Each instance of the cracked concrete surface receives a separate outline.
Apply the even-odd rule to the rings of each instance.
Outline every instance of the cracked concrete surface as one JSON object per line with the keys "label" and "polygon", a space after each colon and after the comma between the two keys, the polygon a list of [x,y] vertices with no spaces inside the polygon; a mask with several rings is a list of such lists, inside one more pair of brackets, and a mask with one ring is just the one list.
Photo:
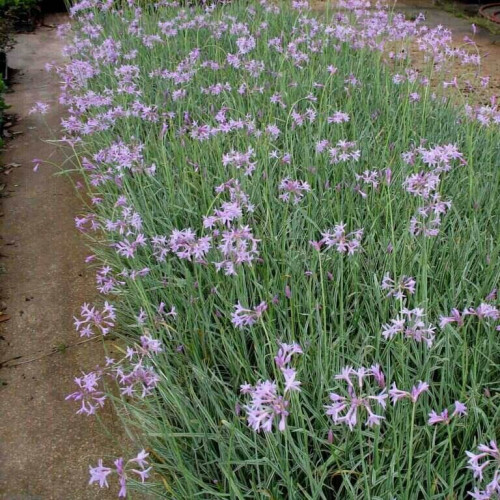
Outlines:
{"label": "cracked concrete surface", "polygon": [[[55,29],[41,27],[33,33],[16,35],[16,47],[9,55],[9,66],[19,70],[14,79],[13,92],[6,95],[10,111],[20,119],[11,130],[23,132],[6,145],[6,150],[1,158],[2,164],[17,163],[22,165],[0,179],[7,184],[7,197],[1,200],[2,209],[0,251],[4,256],[0,262],[7,272],[1,277],[2,299],[7,305],[6,312],[12,319],[1,324],[0,339],[0,362],[13,357],[22,356],[17,362],[38,356],[61,344],[69,344],[79,340],[72,323],[72,318],[82,303],[95,298],[94,275],[83,263],[88,252],[81,237],[74,227],[74,217],[83,210],[68,177],[54,175],[55,169],[43,165],[37,173],[33,171],[33,157],[60,164],[65,156],[52,145],[42,141],[51,135],[47,127],[57,132],[64,109],[58,104],[59,84],[57,74],[45,72],[44,65],[48,62],[62,63],[61,49],[64,43],[57,38]],[[101,490],[95,485],[88,486],[88,465],[97,463],[99,457],[111,458],[120,452],[115,439],[105,435],[101,425],[95,418],[76,415],[77,403],[63,400],[67,394],[74,391],[73,377],[103,362],[103,348],[99,342],[90,342],[29,363],[0,369],[0,498],[7,500],[74,500],[117,498],[117,489]],[[51,104],[50,112],[43,117],[27,114],[37,100]],[[108,410],[101,414],[107,427],[119,435],[117,418]],[[45,18],[45,24],[57,24],[68,21],[63,14]]]}

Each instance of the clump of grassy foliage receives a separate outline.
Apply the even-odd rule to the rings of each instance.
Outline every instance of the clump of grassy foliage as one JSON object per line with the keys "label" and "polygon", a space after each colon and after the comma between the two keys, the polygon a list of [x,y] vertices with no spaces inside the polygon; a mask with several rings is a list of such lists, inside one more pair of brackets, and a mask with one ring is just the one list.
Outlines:
{"label": "clump of grassy foliage", "polygon": [[[156,475],[142,487],[163,498],[424,499],[465,498],[474,483],[465,452],[496,436],[499,423],[499,349],[496,287],[500,277],[499,255],[500,131],[498,124],[477,120],[451,105],[441,87],[454,76],[446,73],[448,59],[467,55],[450,51],[446,32],[426,29],[385,9],[367,10],[363,4],[343,4],[341,13],[328,11],[321,19],[288,5],[233,3],[222,6],[184,8],[168,1],[138,9],[124,2],[119,12],[88,1],[74,9],[76,35],[69,65],[61,70],[65,83],[63,96],[73,115],[62,123],[74,147],[93,205],[77,225],[90,228],[98,261],[98,284],[113,305],[83,310],[78,330],[85,335],[114,331],[131,349],[132,368],[113,359],[80,394],[91,413],[105,400],[96,388],[106,372],[119,382],[123,396],[114,399],[132,433],[150,453]],[[280,408],[270,432],[257,432],[248,425],[259,411],[250,402],[259,381],[275,381],[278,392],[288,401],[286,423],[278,429]],[[235,274],[227,273],[224,238],[246,226],[256,241],[255,249],[233,261]],[[284,376],[291,377],[274,358],[281,343],[298,344],[303,352],[286,364],[300,383],[300,391],[284,389]],[[325,410],[338,396],[358,408],[358,420],[337,418]],[[396,282],[410,276],[416,285],[393,297],[381,285],[388,274]],[[406,56],[415,37],[429,65],[416,71]],[[367,420],[367,402],[376,395],[386,403],[369,407],[381,413],[381,422]],[[430,386],[418,396],[398,398],[395,387],[408,392],[421,381]],[[300,199],[282,197],[290,180],[302,182]],[[449,409],[449,418],[430,426],[429,414]],[[407,318],[407,330],[389,330],[393,319]],[[233,203],[237,214],[220,223],[226,203]],[[452,308],[458,308],[459,321],[446,321]],[[467,406],[467,414],[453,410],[456,400]],[[151,339],[161,342],[161,351],[150,352]],[[413,183],[419,175],[425,176],[421,189]],[[476,116],[495,116],[489,108]],[[339,111],[349,119],[332,118]],[[240,328],[241,314],[249,321]],[[439,90],[428,84],[439,80]],[[186,239],[179,245],[179,230]]]}

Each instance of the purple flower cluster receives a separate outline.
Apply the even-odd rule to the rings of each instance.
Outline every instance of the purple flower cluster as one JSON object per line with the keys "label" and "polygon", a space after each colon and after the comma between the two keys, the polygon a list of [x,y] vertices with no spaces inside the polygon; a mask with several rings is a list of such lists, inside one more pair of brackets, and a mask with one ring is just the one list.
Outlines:
{"label": "purple flower cluster", "polygon": [[305,193],[311,191],[311,187],[308,183],[304,181],[292,180],[288,178],[284,178],[281,182],[279,186],[281,193],[279,197],[282,201],[289,202],[291,201],[294,204],[298,204],[303,198]]}
{"label": "purple flower cluster", "polygon": [[115,309],[112,305],[105,301],[104,307],[100,310],[86,303],[81,306],[81,317],[79,318],[74,317],[74,321],[75,327],[80,336],[91,337],[96,334],[107,335],[114,326],[116,318]]}
{"label": "purple flower cluster", "polygon": [[237,327],[241,329],[247,326],[251,326],[256,323],[266,310],[268,306],[266,302],[262,302],[253,309],[244,308],[239,302],[234,306],[236,310],[232,313],[231,318],[232,323]]}
{"label": "purple flower cluster", "polygon": [[479,106],[474,107],[470,105],[465,105],[465,113],[467,117],[480,123],[484,126],[495,125],[499,126],[500,122],[500,108],[497,102],[496,98],[493,97],[491,101],[491,105],[487,105]]}
{"label": "purple flower cluster", "polygon": [[379,184],[384,183],[388,186],[391,184],[392,176],[392,169],[385,169],[384,171],[372,170],[366,170],[361,174],[355,174],[355,177],[358,183],[353,189],[360,194],[364,199],[369,195],[361,189],[373,188],[375,190],[379,189]]}
{"label": "purple flower cluster", "polygon": [[247,416],[248,425],[255,431],[271,432],[276,418],[279,419],[278,428],[282,433],[286,427],[286,422],[289,415],[289,409],[290,402],[285,399],[286,394],[292,391],[300,391],[300,381],[296,380],[296,370],[290,366],[293,354],[302,354],[302,348],[297,344],[288,344],[282,343],[275,358],[275,363],[283,375],[285,381],[285,385],[282,395],[279,390],[277,382],[269,380],[257,382],[255,386],[248,384],[243,384],[240,388],[240,392],[251,397],[250,403],[244,406]]}
{"label": "purple flower cluster", "polygon": [[402,301],[409,297],[407,296],[415,293],[416,282],[414,278],[407,276],[403,276],[396,282],[391,278],[389,273],[385,274],[381,284],[381,289],[387,292],[387,297],[393,297],[398,300]]}
{"label": "purple flower cluster", "polygon": [[328,152],[330,163],[335,164],[350,161],[356,162],[360,160],[361,153],[359,149],[357,149],[357,145],[355,141],[339,140],[335,146],[331,147],[329,140],[322,140],[316,143],[316,152],[319,154],[326,150]]}
{"label": "purple flower cluster", "polygon": [[327,122],[336,124],[349,122],[350,118],[348,114],[344,112],[340,111],[336,111],[329,118],[328,116]]}
{"label": "purple flower cluster", "polygon": [[130,459],[126,462],[121,457],[114,460],[114,467],[108,467],[103,465],[103,460],[99,458],[97,467],[89,466],[90,479],[89,484],[98,483],[100,488],[109,487],[108,481],[108,477],[113,474],[117,474],[120,488],[118,496],[124,499],[127,495],[127,477],[132,473],[143,482],[150,476],[151,467],[147,467],[148,463],[146,459],[150,455],[145,450],[141,450],[135,458]]}
{"label": "purple flower cluster", "polygon": [[490,473],[490,477],[489,482],[480,489],[476,487],[473,491],[468,493],[476,500],[494,500],[500,498],[500,452],[496,441],[491,440],[489,444],[480,444],[478,447],[478,453],[474,453],[470,451],[466,451],[468,458],[468,466],[473,472],[475,478],[482,482],[484,479],[485,470]]}
{"label": "purple flower cluster", "polygon": [[[325,407],[327,416],[330,416],[335,424],[345,424],[352,431],[358,423],[359,415],[361,411],[365,411],[367,418],[364,424],[372,428],[375,425],[380,425],[385,416],[375,413],[377,407],[383,412],[386,408],[388,396],[385,385],[385,378],[383,373],[377,364],[369,368],[362,367],[356,370],[349,366],[344,368],[341,372],[335,376],[336,380],[345,382],[348,385],[343,393],[330,393],[329,398],[333,402]],[[372,376],[377,386],[373,387],[365,380]]]}
{"label": "purple flower cluster", "polygon": [[362,228],[348,233],[346,231],[346,224],[341,223],[334,226],[333,230],[331,231],[321,233],[322,235],[322,239],[318,241],[311,241],[310,243],[312,247],[319,251],[323,246],[328,250],[334,247],[339,253],[344,254],[351,255],[362,250],[361,245],[361,241],[364,231]]}
{"label": "purple flower cluster", "polygon": [[173,230],[169,239],[168,246],[173,253],[179,258],[197,262],[204,262],[204,258],[210,249],[211,247],[211,236],[206,236],[197,238],[194,232],[189,228],[182,230]]}
{"label": "purple flower cluster", "polygon": [[241,226],[239,227],[230,229],[222,233],[221,240],[218,249],[222,252],[223,260],[215,263],[217,271],[223,270],[226,275],[237,275],[236,268],[244,264],[250,265],[259,257],[258,246],[259,240],[255,238],[249,226]]}
{"label": "purple flower cluster", "polygon": [[447,408],[438,414],[434,409],[429,413],[429,417],[428,424],[433,425],[440,423],[444,423],[448,426],[452,418],[459,416],[464,416],[467,414],[467,410],[466,405],[458,401],[455,401],[454,406],[454,410],[450,416]]}
{"label": "purple flower cluster", "polygon": [[177,257],[201,264],[208,264],[207,257],[211,250],[220,252],[222,260],[214,262],[217,271],[223,270],[226,275],[236,275],[238,267],[244,264],[250,265],[259,257],[258,246],[259,240],[254,237],[252,230],[249,225],[241,225],[240,222],[244,215],[252,213],[254,208],[247,194],[242,190],[239,180],[231,179],[215,189],[218,196],[228,192],[230,201],[222,202],[220,208],[215,208],[212,215],[203,217],[203,227],[212,231],[211,235],[197,237],[193,229],[189,228],[180,230],[174,229],[169,237],[159,235],[151,238],[153,254],[159,262],[164,262],[169,252],[174,253]]}
{"label": "purple flower cluster", "polygon": [[410,234],[417,236],[421,234],[427,237],[434,237],[438,235],[443,216],[451,208],[451,200],[442,200],[441,195],[438,191],[442,180],[442,174],[451,171],[454,161],[464,165],[466,161],[453,143],[441,146],[438,145],[432,148],[416,147],[402,154],[403,160],[412,167],[420,161],[431,170],[410,174],[402,184],[408,192],[421,200],[421,205],[417,210],[417,214],[410,219]]}
{"label": "purple flower cluster", "polygon": [[102,373],[97,371],[86,374],[84,373],[82,377],[76,377],[74,380],[79,389],[79,390],[67,396],[65,400],[81,401],[81,406],[77,413],[78,414],[92,415],[96,413],[97,409],[104,406],[107,396],[101,389],[100,384]]}
{"label": "purple flower cluster", "polygon": [[80,414],[91,415],[95,414],[97,409],[105,405],[106,395],[103,390],[102,383],[103,377],[107,376],[116,381],[120,387],[120,392],[124,395],[143,398],[152,393],[160,379],[155,370],[147,360],[163,351],[160,341],[154,339],[148,335],[142,335],[139,343],[134,347],[127,347],[126,355],[119,362],[111,358],[107,358],[105,367],[97,369],[73,380],[78,387],[77,391],[67,396],[66,400],[80,401],[81,407],[76,413]]}
{"label": "purple flower cluster", "polygon": [[[465,309],[461,312],[456,308],[451,309],[450,316],[441,316],[439,326],[442,328],[449,324],[455,324],[459,327],[463,327],[466,316],[472,316],[477,318],[480,320],[486,320],[496,322],[500,321],[500,311],[498,307],[484,302],[475,308],[471,307]],[[500,332],[500,324],[498,324],[495,329]]]}
{"label": "purple flower cluster", "polygon": [[223,159],[222,162],[225,167],[229,166],[233,166],[237,169],[241,169],[244,168],[244,174],[249,177],[254,171],[256,167],[256,162],[251,160],[255,153],[253,148],[250,148],[244,153],[237,152],[233,150],[228,153],[223,155]]}
{"label": "purple flower cluster", "polygon": [[410,309],[404,308],[401,311],[401,315],[396,318],[391,320],[389,324],[383,325],[382,336],[388,341],[398,334],[403,334],[406,338],[410,338],[418,342],[425,342],[428,347],[432,347],[435,336],[435,328],[430,324],[426,324],[423,320],[425,314],[423,309],[419,308]]}

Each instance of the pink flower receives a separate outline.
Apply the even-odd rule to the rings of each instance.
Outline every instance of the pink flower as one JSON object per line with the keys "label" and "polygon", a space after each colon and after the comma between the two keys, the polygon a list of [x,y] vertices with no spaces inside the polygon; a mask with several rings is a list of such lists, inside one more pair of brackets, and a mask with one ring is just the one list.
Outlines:
{"label": "pink flower", "polygon": [[268,380],[263,382],[258,382],[255,387],[251,387],[248,392],[251,396],[251,402],[243,407],[247,413],[248,425],[255,431],[259,433],[261,429],[265,432],[271,432],[275,418],[279,419],[278,429],[282,432],[286,429],[286,419],[289,414],[288,410],[289,402],[277,393],[277,383]]}
{"label": "pink flower", "polygon": [[76,330],[80,333],[80,336],[90,337],[98,333],[105,335],[114,327],[116,316],[114,307],[106,301],[102,310],[98,310],[95,306],[91,306],[86,303],[81,306],[81,318],[79,319],[75,317],[74,322]]}
{"label": "pink flower", "polygon": [[467,415],[467,409],[466,405],[458,401],[455,401],[454,406],[455,408],[452,414],[453,418],[455,416],[463,416]]}
{"label": "pink flower", "polygon": [[477,308],[471,308],[464,310],[463,315],[471,315],[475,316],[480,319],[491,319],[496,320],[500,319],[500,312],[498,308],[489,304],[485,303],[481,303]]}
{"label": "pink flower", "polygon": [[441,316],[440,319],[439,325],[442,330],[447,324],[449,324],[456,323],[459,327],[463,326],[464,322],[463,317],[458,309],[455,308],[451,310],[450,315],[449,317]]}
{"label": "pink flower", "polygon": [[266,302],[262,302],[257,306],[253,309],[247,309],[241,306],[239,302],[234,306],[236,310],[232,313],[231,318],[232,323],[237,327],[241,329],[247,326],[251,326],[257,322],[267,308]]}
{"label": "pink flower", "polygon": [[393,404],[395,404],[400,400],[406,398],[410,399],[415,404],[419,398],[421,394],[428,391],[430,385],[425,382],[420,381],[417,386],[413,386],[411,392],[403,391],[398,389],[395,383],[393,383],[391,388],[389,391],[389,395]]}
{"label": "pink flower", "polygon": [[277,367],[281,369],[287,366],[291,361],[293,354],[303,354],[302,348],[296,343],[289,344],[281,343],[277,354],[274,359]]}
{"label": "pink flower", "polygon": [[336,111],[332,116],[328,117],[327,122],[330,123],[334,123],[336,124],[349,122],[350,118],[348,114],[340,111]]}
{"label": "pink flower", "polygon": [[367,185],[367,187],[373,187],[375,190],[379,186],[381,174],[382,173],[376,170],[369,171],[371,170],[366,170],[361,174],[355,174],[357,181],[360,181]]}
{"label": "pink flower", "polygon": [[99,486],[102,488],[105,487],[109,487],[107,480],[107,476],[109,476],[113,471],[111,468],[103,466],[103,460],[99,458],[98,462],[98,466],[96,467],[89,466],[89,471],[91,476],[89,484],[93,484],[95,482],[99,482]]}
{"label": "pink flower", "polygon": [[223,269],[226,275],[236,275],[236,267],[245,263],[250,264],[258,257],[259,253],[257,249],[260,240],[255,239],[249,226],[241,226],[238,228],[234,228],[223,232],[221,242],[218,247],[224,257],[224,261],[215,263],[217,271]]}
{"label": "pink flower", "polygon": [[357,162],[359,159],[361,154],[357,148],[356,142],[343,140],[339,140],[335,147],[330,148],[328,151],[331,163],[334,164],[351,160]]}
{"label": "pink flower", "polygon": [[290,201],[294,204],[298,204],[303,198],[305,193],[311,191],[311,187],[307,182],[303,181],[292,180],[288,178],[284,178],[280,183],[279,188],[282,192],[278,197],[283,201],[288,202]]}
{"label": "pink flower", "polygon": [[300,391],[301,382],[296,380],[296,370],[292,368],[280,368],[283,374],[285,379],[285,387],[284,392],[286,393],[289,391]]}
{"label": "pink flower", "polygon": [[468,458],[468,468],[473,471],[474,478],[483,481],[484,472],[488,469],[493,473],[490,475],[491,481],[485,485],[482,490],[476,487],[473,492],[468,492],[472,497],[479,500],[492,499],[497,499],[500,495],[500,453],[496,442],[492,440],[488,445],[482,444],[478,446],[478,453],[466,452]]}
{"label": "pink flower", "polygon": [[374,407],[377,406],[384,411],[386,406],[386,400],[388,396],[384,388],[378,395],[368,386],[364,388],[366,378],[370,376],[374,376],[380,387],[380,383],[383,379],[383,374],[378,365],[368,369],[362,367],[356,370],[349,366],[343,368],[341,372],[334,379],[343,381],[347,383],[347,389],[344,391],[346,395],[332,392],[329,396],[332,403],[325,406],[326,414],[331,417],[335,424],[346,424],[352,432],[358,421],[358,415],[360,411],[364,411],[367,416],[365,424],[370,427],[381,424],[381,422],[385,417],[374,412]]}
{"label": "pink flower", "polygon": [[39,114],[44,115],[48,113],[49,109],[49,105],[45,103],[41,102],[38,102],[30,109],[28,114]]}
{"label": "pink flower", "polygon": [[449,424],[450,420],[450,419],[447,408],[440,413],[442,414],[437,414],[434,410],[429,413],[429,417],[428,424],[430,425],[434,425],[438,423],[444,423]]}
{"label": "pink flower", "polygon": [[332,231],[321,233],[323,238],[317,245],[325,245],[326,249],[330,249],[334,246],[339,253],[351,255],[361,250],[361,241],[364,230],[360,229],[347,233],[345,229],[346,225],[342,223],[336,225]]}
{"label": "pink flower", "polygon": [[372,365],[370,369],[371,373],[375,379],[380,388],[385,388],[386,385],[385,376],[379,364],[374,364],[376,365]]}
{"label": "pink flower", "polygon": [[387,298],[392,296],[398,300],[402,300],[408,297],[406,294],[411,295],[415,293],[416,282],[414,278],[406,276],[403,276],[399,279],[397,285],[395,282],[390,276],[387,272],[382,280],[381,289],[387,291]]}
{"label": "pink flower", "polygon": [[236,44],[238,47],[240,55],[241,54],[246,54],[252,50],[256,47],[256,42],[254,37],[253,36],[250,36],[246,37],[242,37],[238,39],[237,38]]}
{"label": "pink flower", "polygon": [[[89,484],[96,482],[99,482],[100,488],[109,487],[107,480],[107,477],[111,474],[116,473],[118,477],[118,483],[120,487],[118,497],[123,498],[127,497],[127,485],[128,473],[133,473],[139,476],[139,477],[143,483],[150,475],[151,467],[146,468],[147,464],[146,458],[150,455],[143,450],[136,457],[125,462],[123,458],[121,457],[114,460],[114,468],[104,467],[102,459],[98,459],[98,467],[93,467],[89,466],[89,471],[91,476]],[[140,469],[135,469],[131,468],[131,464],[137,463]]]}
{"label": "pink flower", "polygon": [[[267,380],[263,382],[259,382],[254,386],[246,383],[240,386],[240,392],[243,394],[251,395],[251,400],[250,404],[243,406],[247,413],[248,425],[257,432],[264,429],[264,432],[271,432],[275,419],[279,419],[278,428],[281,432],[285,430],[286,424],[286,419],[289,414],[289,401],[285,400],[283,396],[279,395],[276,381]],[[285,385],[283,393],[286,394],[291,391],[295,391],[300,392],[301,381],[296,380],[297,373],[295,369],[290,367],[291,359],[294,354],[302,354],[302,349],[298,344],[294,343],[290,344],[282,343],[275,358],[275,363],[280,370],[284,377]]]}
{"label": "pink flower", "polygon": [[423,321],[424,313],[423,309],[417,308],[410,310],[404,307],[401,311],[403,317],[399,316],[395,319],[391,319],[391,323],[383,325],[382,335],[386,340],[391,339],[397,334],[401,333],[407,338],[411,338],[417,342],[425,342],[427,347],[431,347],[434,341],[435,335],[435,327]]}
{"label": "pink flower", "polygon": [[277,139],[281,132],[280,131],[280,130],[276,124],[270,124],[266,127],[266,131],[273,139]]}
{"label": "pink flower", "polygon": [[[201,262],[205,256],[209,251],[211,247],[211,236],[206,236],[197,238],[194,232],[189,228],[180,231],[174,228],[169,239],[168,245],[171,251],[176,254],[179,258],[197,262]],[[161,256],[163,252],[159,251],[158,240],[152,242],[156,254]]]}
{"label": "pink flower", "polygon": [[223,159],[222,162],[225,167],[233,166],[237,169],[241,169],[244,168],[245,175],[250,176],[256,168],[256,161],[253,161],[252,158],[255,153],[253,148],[250,146],[246,152],[238,152],[233,150],[228,153],[223,155]]}
{"label": "pink flower", "polygon": [[411,175],[404,181],[403,185],[408,192],[416,196],[426,199],[430,197],[431,193],[437,189],[439,185],[440,181],[440,176],[432,172],[419,172],[421,173]]}
{"label": "pink flower", "polygon": [[101,389],[99,385],[101,381],[101,373],[94,371],[96,372],[83,373],[83,377],[76,377],[74,380],[80,390],[66,396],[65,400],[81,401],[81,406],[77,413],[78,414],[84,414],[88,416],[95,414],[98,408],[103,407],[107,398],[106,394]]}

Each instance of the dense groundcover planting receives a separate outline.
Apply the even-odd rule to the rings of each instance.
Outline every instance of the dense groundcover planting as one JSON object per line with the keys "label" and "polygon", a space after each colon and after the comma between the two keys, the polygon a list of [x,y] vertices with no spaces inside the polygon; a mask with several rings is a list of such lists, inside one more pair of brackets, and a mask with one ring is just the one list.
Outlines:
{"label": "dense groundcover planting", "polygon": [[500,454],[495,443],[499,422],[499,314],[496,288],[499,278],[500,116],[494,104],[481,107],[452,105],[447,95],[473,95],[475,87],[488,84],[471,38],[453,50],[448,30],[426,28],[421,18],[408,21],[379,4],[340,2],[336,11],[315,13],[303,2],[288,4],[238,2],[203,6],[85,0],[73,7],[73,41],[66,49],[71,61],[59,71],[64,85],[61,99],[71,113],[62,123],[89,196],[89,212],[77,218],[77,226],[91,238],[101,301],[84,305],[74,324],[81,336],[120,337],[124,355],[108,357],[98,370],[78,376],[74,399],[81,413],[92,415],[113,400],[141,451],[136,457],[106,458],[90,465],[91,483],[120,482],[123,497],[132,487],[164,498],[263,498],[284,499],[379,498],[499,498]]}

